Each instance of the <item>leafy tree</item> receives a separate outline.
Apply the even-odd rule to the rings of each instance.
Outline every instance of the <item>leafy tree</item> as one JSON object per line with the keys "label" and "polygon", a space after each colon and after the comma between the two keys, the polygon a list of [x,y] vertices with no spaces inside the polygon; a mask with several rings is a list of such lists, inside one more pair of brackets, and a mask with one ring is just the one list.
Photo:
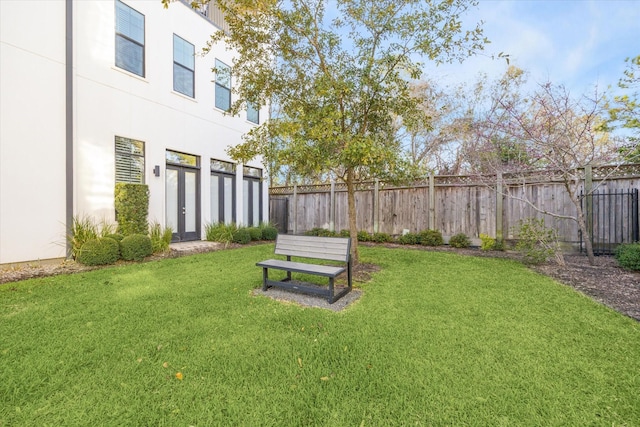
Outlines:
{"label": "leafy tree", "polygon": [[626,162],[633,163],[640,162],[640,55],[635,57],[626,59],[627,67],[618,83],[618,87],[626,93],[614,97],[613,101],[609,103],[609,125],[620,127],[630,130],[632,134],[629,138],[629,143],[621,147],[620,152]]}
{"label": "leafy tree", "polygon": [[460,18],[470,7],[478,5],[476,0],[425,1],[421,0],[286,0],[214,0],[223,13],[230,30],[216,32],[211,39],[211,45],[222,42],[237,53],[230,70],[234,79],[234,102],[229,114],[238,114],[248,105],[276,105],[279,113],[247,134],[242,144],[227,150],[233,158],[243,163],[260,155],[267,164],[286,165],[295,176],[320,176],[328,174],[346,183],[353,258],[358,260],[355,194],[355,181],[372,176],[381,178],[398,177],[406,170],[400,142],[395,136],[394,118],[416,110],[419,100],[412,96],[409,80],[420,78],[423,58],[437,63],[462,60],[482,49],[486,41],[479,25],[465,30]]}

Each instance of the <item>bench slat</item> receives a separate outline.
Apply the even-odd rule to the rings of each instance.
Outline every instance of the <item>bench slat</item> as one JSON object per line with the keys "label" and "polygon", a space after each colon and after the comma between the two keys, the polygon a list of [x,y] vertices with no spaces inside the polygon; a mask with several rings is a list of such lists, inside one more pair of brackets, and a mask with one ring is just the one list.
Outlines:
{"label": "bench slat", "polygon": [[263,261],[256,264],[257,266],[270,268],[290,271],[294,272],[305,273],[328,277],[335,277],[345,271],[345,267],[340,267],[319,265],[272,259]]}
{"label": "bench slat", "polygon": [[309,258],[314,258],[338,261],[348,262],[349,258],[350,243],[350,239],[344,238],[304,236],[278,235],[276,243],[275,253],[279,255],[294,256]]}

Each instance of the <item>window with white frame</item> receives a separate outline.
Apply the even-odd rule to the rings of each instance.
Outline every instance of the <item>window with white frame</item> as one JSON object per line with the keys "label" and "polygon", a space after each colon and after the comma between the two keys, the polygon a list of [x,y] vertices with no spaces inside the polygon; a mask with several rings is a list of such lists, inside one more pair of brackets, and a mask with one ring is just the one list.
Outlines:
{"label": "window with white frame", "polygon": [[259,109],[256,104],[252,103],[253,102],[248,102],[247,105],[247,120],[253,123],[258,124],[259,124]]}
{"label": "window with white frame", "polygon": [[124,137],[116,136],[115,139],[115,183],[135,183],[144,184],[145,155],[144,150],[144,142]]}
{"label": "window with white frame", "polygon": [[144,16],[132,8],[118,0],[115,3],[115,22],[116,32],[115,43],[115,65],[118,67],[140,76],[144,78],[145,72],[144,60],[145,58],[145,20]]}
{"label": "window with white frame", "polygon": [[195,97],[195,50],[194,45],[174,34],[173,41],[174,50],[173,55],[173,87],[174,91],[178,92],[190,97]]}
{"label": "window with white frame", "polygon": [[225,111],[229,111],[231,107],[231,70],[229,66],[216,59],[215,62],[216,77],[215,86],[215,107]]}

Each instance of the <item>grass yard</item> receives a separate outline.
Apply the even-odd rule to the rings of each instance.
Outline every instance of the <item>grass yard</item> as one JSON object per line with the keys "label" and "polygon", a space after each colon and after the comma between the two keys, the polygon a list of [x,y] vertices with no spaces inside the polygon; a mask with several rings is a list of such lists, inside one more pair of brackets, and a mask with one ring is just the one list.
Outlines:
{"label": "grass yard", "polygon": [[640,426],[640,324],[512,261],[403,249],[361,248],[363,261],[383,267],[363,288],[363,298],[342,312],[300,307],[249,294],[261,284],[261,271],[254,263],[272,256],[273,245],[263,245],[21,282],[0,286],[0,426],[121,426],[125,425],[208,426],[387,426],[391,425],[456,426]]}

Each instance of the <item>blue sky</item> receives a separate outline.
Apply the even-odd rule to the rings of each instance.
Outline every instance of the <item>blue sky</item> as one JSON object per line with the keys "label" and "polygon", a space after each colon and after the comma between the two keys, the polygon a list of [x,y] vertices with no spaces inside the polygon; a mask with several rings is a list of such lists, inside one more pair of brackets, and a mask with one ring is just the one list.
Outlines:
{"label": "blue sky", "polygon": [[610,85],[615,86],[625,67],[624,58],[640,55],[640,0],[480,0],[479,5],[463,17],[463,21],[471,25],[480,20],[484,21],[484,34],[491,42],[485,49],[484,53],[459,64],[448,65],[437,67],[427,66],[426,76],[452,82],[471,81],[480,72],[485,72],[491,77],[499,77],[507,67],[504,59],[493,59],[489,56],[503,52],[510,55],[510,63],[528,71],[530,84],[549,81],[555,84],[563,84],[575,94],[592,93],[595,84],[604,90]]}

